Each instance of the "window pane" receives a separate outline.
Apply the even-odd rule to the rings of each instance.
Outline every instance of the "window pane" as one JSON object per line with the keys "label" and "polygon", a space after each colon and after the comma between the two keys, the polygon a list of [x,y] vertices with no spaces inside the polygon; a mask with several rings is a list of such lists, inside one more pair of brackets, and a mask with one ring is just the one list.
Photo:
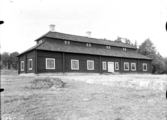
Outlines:
{"label": "window pane", "polygon": [[118,70],[119,70],[119,65],[117,61],[115,64],[115,69]]}
{"label": "window pane", "polygon": [[124,63],[124,68],[125,70],[129,70],[129,64],[128,63]]}
{"label": "window pane", "polygon": [[106,62],[103,62],[103,70],[106,70]]}
{"label": "window pane", "polygon": [[90,70],[94,70],[94,61],[87,61],[87,69]]}
{"label": "window pane", "polygon": [[75,69],[78,70],[79,68],[79,61],[77,60],[71,60],[71,69]]}
{"label": "window pane", "polygon": [[45,59],[47,60],[46,63],[46,68],[49,69],[55,69],[55,59]]}

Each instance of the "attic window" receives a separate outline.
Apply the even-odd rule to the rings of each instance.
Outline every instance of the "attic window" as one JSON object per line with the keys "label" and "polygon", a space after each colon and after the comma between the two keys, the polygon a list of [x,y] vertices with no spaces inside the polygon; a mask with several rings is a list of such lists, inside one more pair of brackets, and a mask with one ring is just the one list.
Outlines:
{"label": "attic window", "polygon": [[65,44],[69,45],[70,43],[70,41],[66,41],[65,39],[64,44]]}
{"label": "attic window", "polygon": [[111,49],[111,47],[110,46],[106,46],[106,49]]}
{"label": "attic window", "polygon": [[126,48],[123,48],[123,51],[126,51]]}
{"label": "attic window", "polygon": [[90,43],[86,43],[87,48],[88,47],[91,47],[91,44]]}
{"label": "attic window", "polygon": [[39,44],[43,42],[43,40],[39,40],[38,43]]}

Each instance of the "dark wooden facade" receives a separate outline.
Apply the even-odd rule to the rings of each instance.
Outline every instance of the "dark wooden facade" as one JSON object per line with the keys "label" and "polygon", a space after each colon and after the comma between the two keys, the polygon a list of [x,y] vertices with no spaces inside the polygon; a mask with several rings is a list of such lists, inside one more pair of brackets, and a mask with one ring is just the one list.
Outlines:
{"label": "dark wooden facade", "polygon": [[[33,73],[37,74],[44,73],[72,73],[70,72],[79,73],[98,73],[102,74],[106,73],[110,73],[108,70],[108,65],[110,62],[114,63],[114,72],[119,73],[151,73],[151,59],[145,57],[140,55],[137,56],[136,49],[135,48],[120,46],[114,46],[110,45],[110,49],[107,49],[105,44],[91,43],[91,48],[85,45],[89,42],[73,41],[66,39],[54,38],[44,37],[40,38],[42,39],[37,40],[37,45],[33,48],[23,53],[22,53],[18,56],[19,60],[19,68],[18,72],[19,74],[26,73]],[[46,58],[53,58],[55,61],[55,69],[46,69]],[[74,71],[71,67],[71,60],[78,60],[79,62],[79,69]],[[87,60],[91,60],[94,61],[94,69],[92,70],[88,70],[87,67]],[[124,62],[129,63],[129,70],[125,70],[124,67]],[[30,58],[32,61],[32,69],[29,69],[29,62]],[[136,70],[132,70],[131,67],[132,63],[136,65]],[[145,72],[143,69],[143,64],[147,64],[147,69]],[[103,62],[106,62],[106,70],[103,69]],[[22,65],[21,64],[22,61],[24,61],[24,69],[21,69]],[[117,69],[115,68],[115,64],[117,61],[119,68]],[[70,43],[65,45],[65,41],[70,41]],[[126,51],[123,51],[123,48],[126,48]],[[112,56],[110,52],[114,54],[116,54]],[[136,55],[136,57],[133,58],[133,55]],[[98,55],[98,52],[95,51],[100,51]],[[121,55],[116,55],[119,54],[119,51]],[[43,40],[40,42],[38,41]]]}
{"label": "dark wooden facade", "polygon": [[[118,62],[119,66],[119,70],[116,70],[115,67],[115,63],[114,66],[114,72],[123,73],[151,73],[151,61],[149,60],[145,60],[139,59],[141,60],[136,59],[124,58],[113,57],[101,56],[91,55],[81,54],[69,53],[57,52],[45,51],[37,50],[37,62],[35,65],[35,51],[32,51],[28,53],[21,56],[19,60],[20,62],[23,61],[25,62],[24,70],[22,72],[19,68],[19,73],[35,73],[35,69],[37,70],[36,73],[63,73],[67,72],[84,73],[98,73],[102,74],[104,73],[108,73],[108,67],[107,63],[110,62]],[[55,60],[55,69],[46,69],[46,58],[54,58]],[[71,67],[71,61],[72,59],[79,60],[79,70],[72,70]],[[93,60],[94,62],[94,70],[87,70],[87,60]],[[29,70],[28,67],[28,60],[31,59],[33,60],[33,65],[32,70]],[[128,62],[129,64],[129,70],[127,71],[124,70],[124,62]],[[131,63],[136,63],[136,70],[134,71],[131,70]],[[143,71],[143,63],[147,63],[147,71]],[[106,70],[103,70],[103,67],[102,62],[106,62]]]}

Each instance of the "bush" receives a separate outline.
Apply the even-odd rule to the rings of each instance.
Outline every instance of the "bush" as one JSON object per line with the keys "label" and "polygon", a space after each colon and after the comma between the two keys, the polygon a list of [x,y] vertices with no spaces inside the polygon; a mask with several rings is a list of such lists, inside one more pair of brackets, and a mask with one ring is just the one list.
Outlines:
{"label": "bush", "polygon": [[66,85],[65,84],[60,78],[51,78],[48,77],[44,78],[37,78],[30,82],[31,85],[30,86],[31,89],[47,89],[53,87],[58,88],[62,88]]}

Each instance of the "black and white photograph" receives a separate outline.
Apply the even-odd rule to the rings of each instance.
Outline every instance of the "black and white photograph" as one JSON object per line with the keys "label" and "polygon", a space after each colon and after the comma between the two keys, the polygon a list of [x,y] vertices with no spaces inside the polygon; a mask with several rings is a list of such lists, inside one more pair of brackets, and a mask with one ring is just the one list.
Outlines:
{"label": "black and white photograph", "polygon": [[167,0],[0,0],[0,69],[1,77],[0,81],[1,103],[1,120],[167,120],[167,26]]}

